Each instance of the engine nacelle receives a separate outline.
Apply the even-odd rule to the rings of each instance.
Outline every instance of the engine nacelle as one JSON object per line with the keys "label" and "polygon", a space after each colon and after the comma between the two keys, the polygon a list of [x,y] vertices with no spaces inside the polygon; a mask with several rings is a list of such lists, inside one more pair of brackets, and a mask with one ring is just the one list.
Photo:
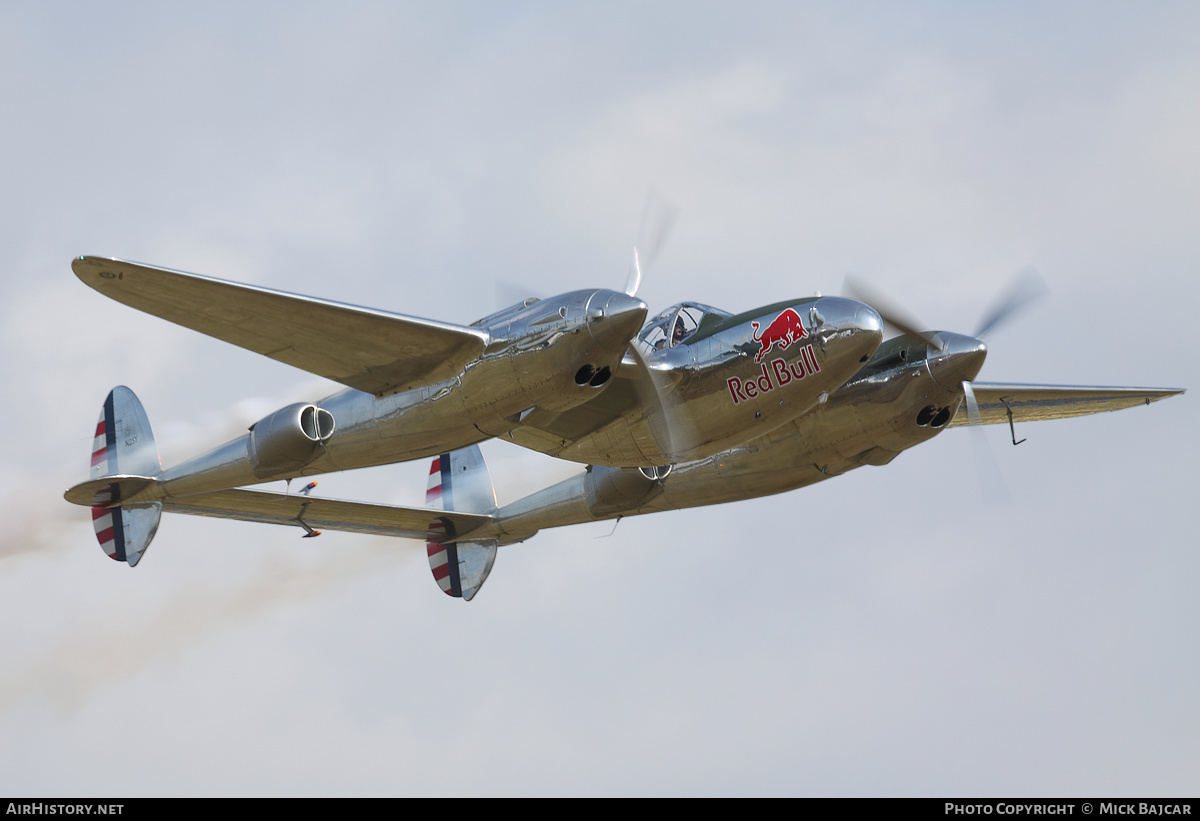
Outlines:
{"label": "engine nacelle", "polygon": [[249,453],[252,470],[257,477],[264,478],[279,474],[297,471],[312,461],[319,455],[324,444],[332,435],[335,429],[335,420],[330,412],[311,404],[299,403],[280,409],[250,427]]}
{"label": "engine nacelle", "polygon": [[585,476],[584,485],[588,509],[594,516],[601,517],[636,509],[663,491],[661,482],[638,470],[623,469],[598,466],[591,466]]}
{"label": "engine nacelle", "polygon": [[645,321],[646,303],[622,293],[600,289],[573,292],[534,302],[521,308],[500,322],[492,320],[488,330],[495,338],[507,340],[506,356],[512,367],[503,387],[519,389],[530,406],[549,412],[563,412],[591,400],[612,383],[630,341]]}

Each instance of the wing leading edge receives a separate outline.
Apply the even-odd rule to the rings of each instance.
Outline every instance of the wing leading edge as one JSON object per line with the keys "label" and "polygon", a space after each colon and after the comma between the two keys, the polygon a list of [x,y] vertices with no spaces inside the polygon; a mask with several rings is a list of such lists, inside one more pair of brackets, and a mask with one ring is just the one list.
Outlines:
{"label": "wing leading edge", "polygon": [[[1184,389],[1164,388],[1040,385],[973,382],[972,386],[979,409],[982,424],[1000,424],[1009,422],[1009,410],[1015,422],[1032,421],[1070,417],[1123,409],[1156,401],[1183,393]],[[968,425],[966,405],[960,407],[950,426]]]}
{"label": "wing leading edge", "polygon": [[360,307],[121,260],[79,256],[71,268],[84,283],[115,301],[362,391],[381,396],[455,376],[484,350],[489,336],[482,330]]}

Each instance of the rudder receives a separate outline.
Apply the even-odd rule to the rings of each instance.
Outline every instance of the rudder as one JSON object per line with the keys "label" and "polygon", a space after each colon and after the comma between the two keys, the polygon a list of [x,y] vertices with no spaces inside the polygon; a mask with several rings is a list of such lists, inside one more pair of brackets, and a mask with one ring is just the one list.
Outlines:
{"label": "rudder", "polygon": [[[489,472],[477,445],[438,456],[432,460],[426,491],[427,508],[473,513],[488,513],[496,508],[495,495]],[[427,550],[429,562],[435,580],[446,595],[471,600],[481,587],[492,569],[498,547],[494,540],[478,542],[459,542],[452,523],[442,517],[430,523]]]}
{"label": "rudder", "polygon": [[[94,436],[91,460],[91,481],[121,475],[156,477],[162,473],[161,462],[146,414],[135,394],[125,386],[117,386],[109,394],[102,408]],[[97,489],[92,497],[92,519],[97,538],[103,550],[110,558],[136,566],[156,533],[163,506],[158,502],[122,505],[122,483],[115,481]]]}

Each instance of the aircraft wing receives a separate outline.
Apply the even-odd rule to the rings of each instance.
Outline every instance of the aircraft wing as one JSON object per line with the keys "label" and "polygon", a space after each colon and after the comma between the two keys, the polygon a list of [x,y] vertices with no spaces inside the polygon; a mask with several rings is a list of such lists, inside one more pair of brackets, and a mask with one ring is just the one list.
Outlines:
{"label": "aircraft wing", "polygon": [[452,377],[481,354],[489,339],[486,331],[365,308],[114,259],[81,256],[72,262],[73,271],[84,283],[115,301],[362,391],[380,396]]}
{"label": "aircraft wing", "polygon": [[435,538],[430,538],[429,524],[438,518],[452,522],[458,539],[469,532],[494,521],[493,516],[447,511],[391,506],[245,489],[229,489],[164,499],[164,511],[219,518],[301,527],[300,521],[316,530],[334,530],[441,542],[447,538],[443,529]]}
{"label": "aircraft wing", "polygon": [[[983,424],[999,424],[1008,422],[1008,409],[1011,408],[1013,420],[1019,422],[1071,417],[1121,409],[1149,403],[1182,393],[1184,389],[1160,388],[1042,385],[973,382],[972,386]],[[949,425],[960,426],[968,424],[966,407],[964,402]]]}

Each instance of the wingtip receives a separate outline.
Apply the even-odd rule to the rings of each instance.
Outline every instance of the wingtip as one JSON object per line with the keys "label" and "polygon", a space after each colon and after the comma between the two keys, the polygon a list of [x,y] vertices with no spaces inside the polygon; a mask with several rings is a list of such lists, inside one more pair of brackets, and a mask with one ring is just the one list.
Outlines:
{"label": "wingtip", "polygon": [[78,278],[87,283],[90,275],[99,273],[103,266],[103,258],[89,255],[81,255],[73,259],[71,263],[72,270]]}
{"label": "wingtip", "polygon": [[1147,405],[1166,399],[1181,395],[1186,393],[1186,389],[1182,388],[1157,388],[1153,389],[1148,389],[1145,397],[1144,404]]}

